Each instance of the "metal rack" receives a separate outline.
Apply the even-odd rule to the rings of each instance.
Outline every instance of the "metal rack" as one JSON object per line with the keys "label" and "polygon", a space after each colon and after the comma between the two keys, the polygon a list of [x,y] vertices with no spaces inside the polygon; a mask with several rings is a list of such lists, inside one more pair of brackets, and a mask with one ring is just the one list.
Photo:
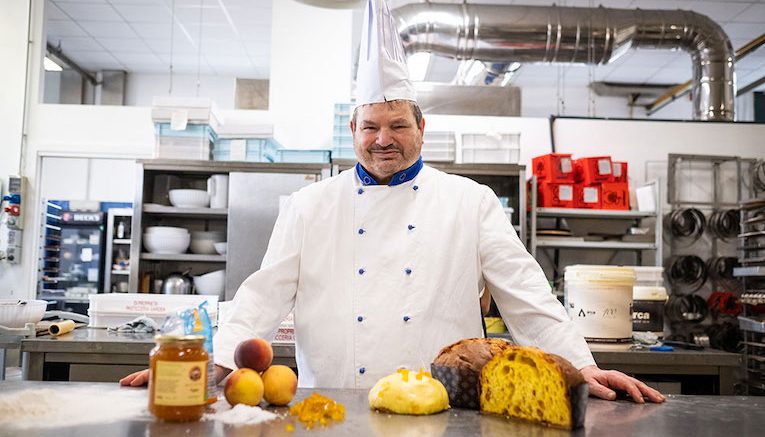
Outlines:
{"label": "metal rack", "polygon": [[743,312],[739,319],[739,326],[743,335],[744,376],[742,381],[748,394],[765,394],[765,317],[762,312],[765,311],[765,197],[741,203],[741,234],[739,235],[738,258],[741,267],[734,269],[734,275],[740,278],[743,285],[743,291],[740,301],[743,305]]}
{"label": "metal rack", "polygon": [[[537,258],[538,254],[544,253],[549,256],[547,252],[539,249],[548,249],[554,252],[551,260],[557,275],[559,264],[559,250],[607,250],[614,251],[614,255],[619,251],[634,251],[637,259],[636,265],[643,265],[642,251],[655,251],[655,264],[660,265],[662,257],[662,229],[660,225],[661,209],[661,192],[658,180],[646,184],[653,187],[656,207],[654,211],[610,210],[571,208],[549,208],[537,207],[537,178],[532,175],[530,191],[531,207],[529,217],[528,247],[531,255]],[[633,242],[613,240],[597,241],[581,241],[571,237],[563,237],[550,240],[539,240],[537,233],[538,229],[538,222],[539,218],[551,218],[556,219],[556,228],[561,228],[563,219],[582,219],[604,221],[620,220],[637,223],[644,219],[655,219],[654,234],[653,242]]]}
{"label": "metal rack", "polygon": [[[137,183],[131,232],[129,283],[129,292],[152,291],[155,281],[165,278],[168,274],[189,269],[195,274],[226,268],[226,299],[231,299],[241,282],[260,264],[279,209],[279,198],[313,182],[330,176],[331,168],[329,164],[302,163],[269,163],[153,159],[136,161]],[[143,229],[153,225],[179,226],[192,230],[218,230],[227,232],[228,248],[226,255],[185,253],[179,254],[159,254],[142,251]],[[174,188],[188,188],[205,189],[207,178],[216,174],[229,174],[229,208],[179,208],[168,205],[167,192]]]}

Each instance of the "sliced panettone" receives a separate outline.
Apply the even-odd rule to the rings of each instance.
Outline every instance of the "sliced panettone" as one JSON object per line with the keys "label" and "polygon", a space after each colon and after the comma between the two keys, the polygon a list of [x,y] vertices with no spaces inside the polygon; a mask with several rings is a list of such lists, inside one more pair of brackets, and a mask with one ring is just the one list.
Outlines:
{"label": "sliced panettone", "polygon": [[553,354],[548,354],[536,348],[513,346],[495,356],[482,368],[481,377],[480,409],[485,412],[498,414],[524,420],[543,423],[553,426],[570,429],[583,425],[588,391],[583,375],[565,359]]}
{"label": "sliced panettone", "polygon": [[501,339],[472,338],[461,340],[443,348],[431,365],[431,371],[434,377],[443,383],[449,395],[450,406],[471,409],[479,409],[479,396],[480,392],[479,383],[480,372],[484,365],[495,355],[511,346],[507,341]]}

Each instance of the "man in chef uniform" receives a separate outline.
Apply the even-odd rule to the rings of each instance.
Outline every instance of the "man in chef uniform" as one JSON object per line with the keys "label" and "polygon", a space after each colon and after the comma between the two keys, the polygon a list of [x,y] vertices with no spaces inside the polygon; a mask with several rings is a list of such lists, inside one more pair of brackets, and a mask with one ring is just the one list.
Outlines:
{"label": "man in chef uniform", "polygon": [[[357,104],[351,124],[358,165],[337,175],[294,192],[278,217],[261,269],[245,280],[234,296],[232,317],[220,326],[214,342],[218,381],[234,368],[234,350],[239,342],[256,336],[272,340],[281,321],[294,309],[298,372],[300,387],[369,388],[382,377],[401,367],[426,369],[442,347],[461,339],[483,336],[478,292],[489,289],[514,339],[520,344],[532,345],[564,357],[581,370],[589,384],[591,394],[606,399],[615,399],[614,388],[628,392],[635,401],[663,402],[664,396],[641,382],[619,372],[598,369],[585,342],[551,292],[543,271],[520,241],[494,193],[489,188],[459,176],[447,174],[424,165],[420,156],[425,122],[415,102],[415,92],[409,79],[403,47],[386,2],[370,0],[367,5],[358,71]],[[147,377],[146,372],[123,378],[123,385],[143,385]]]}

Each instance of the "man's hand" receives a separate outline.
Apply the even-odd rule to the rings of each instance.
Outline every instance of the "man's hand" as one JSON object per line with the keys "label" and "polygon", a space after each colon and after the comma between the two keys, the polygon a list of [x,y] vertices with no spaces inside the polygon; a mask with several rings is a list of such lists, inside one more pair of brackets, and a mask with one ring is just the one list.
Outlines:
{"label": "man's hand", "polygon": [[613,400],[617,397],[614,389],[619,390],[626,391],[636,403],[644,403],[644,397],[650,401],[656,403],[664,402],[667,399],[658,391],[649,387],[641,381],[614,370],[603,370],[595,365],[591,365],[580,369],[586,381],[589,385],[589,393],[594,396],[608,400]]}
{"label": "man's hand", "polygon": [[133,373],[122,378],[118,383],[122,386],[127,386],[138,387],[143,386],[148,384],[149,378],[149,369],[144,369],[144,370]]}
{"label": "man's hand", "polygon": [[[149,380],[149,369],[144,369],[144,370],[133,373],[119,380],[120,386],[125,386],[140,387],[148,384]],[[215,372],[216,384],[221,382],[231,371],[230,369],[215,364]]]}

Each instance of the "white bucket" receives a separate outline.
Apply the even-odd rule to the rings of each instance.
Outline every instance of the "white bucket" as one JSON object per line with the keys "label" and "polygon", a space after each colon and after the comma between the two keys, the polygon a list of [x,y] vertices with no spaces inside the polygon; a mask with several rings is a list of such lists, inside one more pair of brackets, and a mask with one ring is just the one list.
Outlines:
{"label": "white bucket", "polygon": [[631,341],[632,333],[632,297],[635,280],[635,272],[633,268],[627,267],[592,265],[574,265],[566,267],[564,276],[565,282],[565,307],[570,317],[579,331],[588,341],[601,342],[626,342]]}

